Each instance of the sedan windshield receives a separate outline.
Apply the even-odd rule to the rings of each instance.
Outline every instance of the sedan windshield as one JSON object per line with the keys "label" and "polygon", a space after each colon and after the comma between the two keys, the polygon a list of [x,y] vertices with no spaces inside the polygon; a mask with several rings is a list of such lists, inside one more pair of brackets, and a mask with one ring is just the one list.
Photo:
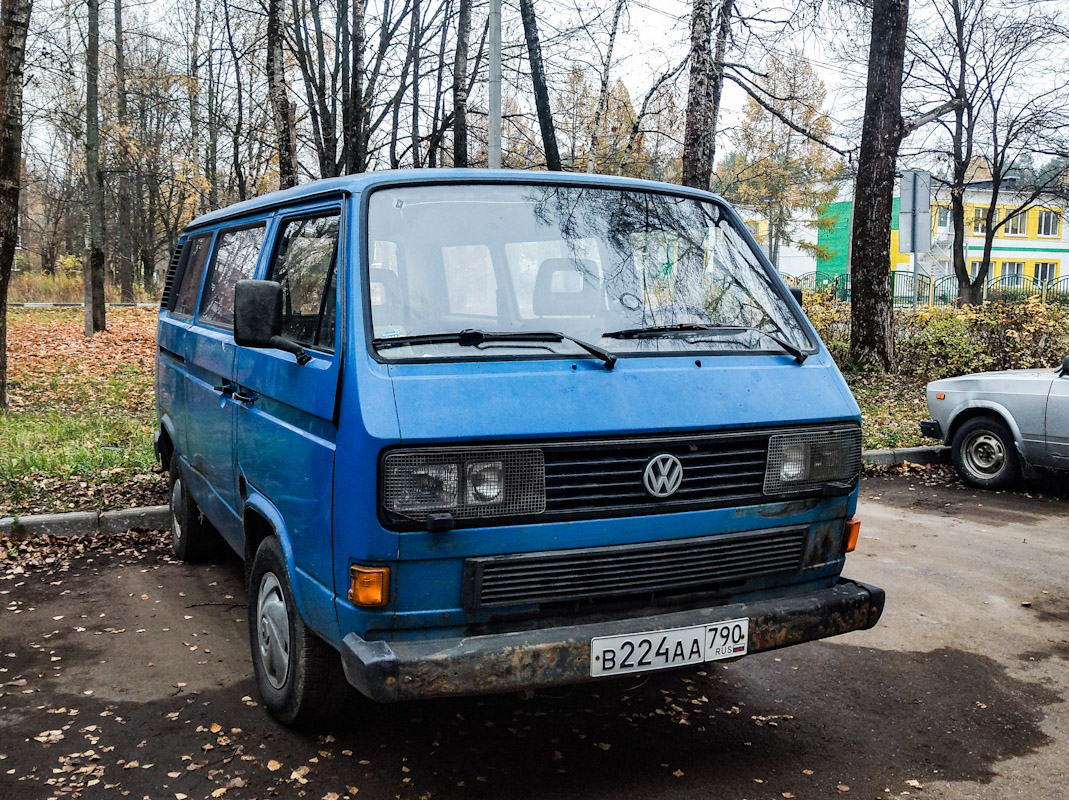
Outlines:
{"label": "sedan windshield", "polygon": [[370,198],[368,217],[368,280],[375,350],[383,360],[501,358],[556,355],[647,354],[774,352],[794,355],[813,348],[793,311],[776,289],[777,281],[718,204],[669,194],[571,186],[475,184],[402,187],[378,190]]}

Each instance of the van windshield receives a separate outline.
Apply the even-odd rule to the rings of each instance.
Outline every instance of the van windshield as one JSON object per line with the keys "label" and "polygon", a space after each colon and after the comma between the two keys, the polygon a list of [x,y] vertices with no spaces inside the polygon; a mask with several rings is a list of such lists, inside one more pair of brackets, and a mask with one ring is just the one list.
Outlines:
{"label": "van windshield", "polygon": [[[368,216],[368,281],[374,348],[383,360],[503,358],[557,354],[573,357],[591,353],[584,343],[619,354],[788,352],[811,351],[813,347],[793,311],[776,290],[776,282],[718,204],[685,197],[641,191],[566,186],[481,184],[400,187],[378,190],[370,198]],[[561,338],[511,334],[560,332]]]}

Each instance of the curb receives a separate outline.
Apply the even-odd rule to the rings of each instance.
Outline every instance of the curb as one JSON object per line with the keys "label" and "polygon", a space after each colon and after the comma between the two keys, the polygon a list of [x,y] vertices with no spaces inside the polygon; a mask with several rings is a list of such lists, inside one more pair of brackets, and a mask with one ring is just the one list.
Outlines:
{"label": "curb", "polygon": [[[152,506],[99,512],[75,512],[0,518],[0,537],[21,538],[46,535],[61,538],[70,538],[99,534],[113,534],[133,530],[147,530],[170,529],[169,506]],[[950,448],[945,446],[918,447],[862,451],[862,461],[866,464],[876,466],[900,465],[907,462],[921,465],[950,463]]]}
{"label": "curb", "polygon": [[890,466],[908,463],[923,465],[936,464],[951,464],[950,447],[940,445],[938,446],[930,446],[862,451],[862,461],[866,464],[876,466]]}
{"label": "curb", "polygon": [[72,538],[97,534],[113,534],[133,530],[170,529],[170,514],[168,506],[152,506],[100,512],[76,512],[0,518],[0,536],[12,538],[26,538],[45,535],[60,538]]}

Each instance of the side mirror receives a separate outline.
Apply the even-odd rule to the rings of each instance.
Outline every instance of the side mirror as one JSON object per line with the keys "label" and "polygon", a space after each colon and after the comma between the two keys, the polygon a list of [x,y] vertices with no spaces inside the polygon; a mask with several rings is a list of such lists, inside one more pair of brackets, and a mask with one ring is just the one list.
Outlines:
{"label": "side mirror", "polygon": [[798,304],[804,311],[803,300],[803,293],[801,288],[792,285],[789,289],[791,295],[795,300]]}
{"label": "side mirror", "polygon": [[1062,377],[1069,377],[1069,354],[1063,358],[1059,375]]}
{"label": "side mirror", "polygon": [[235,284],[234,305],[234,338],[237,345],[246,347],[279,349],[294,354],[298,364],[303,365],[310,361],[310,357],[301,346],[281,336],[283,309],[283,288],[278,282],[258,280],[240,280]]}

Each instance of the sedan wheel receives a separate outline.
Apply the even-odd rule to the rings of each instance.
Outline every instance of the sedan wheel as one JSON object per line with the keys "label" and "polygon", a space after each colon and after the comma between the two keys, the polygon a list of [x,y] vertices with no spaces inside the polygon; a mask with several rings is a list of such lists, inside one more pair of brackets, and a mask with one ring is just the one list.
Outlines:
{"label": "sedan wheel", "polygon": [[1006,424],[1000,419],[984,416],[966,420],[954,435],[951,454],[954,465],[965,484],[980,488],[995,489],[1005,489],[1013,485],[1020,476],[1020,461],[1013,436]]}

